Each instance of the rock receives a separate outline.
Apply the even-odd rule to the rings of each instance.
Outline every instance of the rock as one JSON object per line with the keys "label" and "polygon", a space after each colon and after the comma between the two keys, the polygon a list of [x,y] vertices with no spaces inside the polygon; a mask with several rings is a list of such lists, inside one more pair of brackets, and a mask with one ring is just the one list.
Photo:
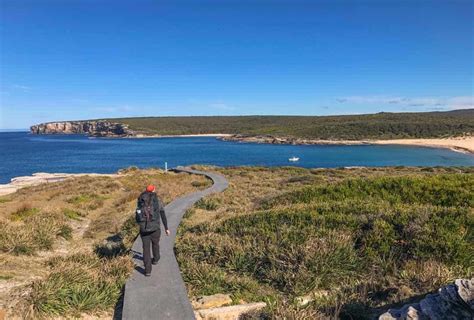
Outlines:
{"label": "rock", "polygon": [[197,298],[196,300],[192,301],[192,305],[194,309],[205,309],[219,307],[231,304],[232,302],[230,295],[226,294],[213,294],[215,295],[207,296],[202,296]]}
{"label": "rock", "polygon": [[227,141],[246,142],[257,143],[280,144],[299,145],[360,145],[371,144],[367,141],[351,140],[333,140],[311,139],[300,138],[290,137],[277,137],[269,135],[257,135],[253,136],[240,134],[236,134],[219,138],[222,140]]}
{"label": "rock", "polygon": [[237,320],[243,315],[247,313],[257,311],[262,309],[266,307],[266,303],[262,302],[256,303],[249,303],[247,304],[230,306],[214,308],[199,310],[195,311],[196,320]]}
{"label": "rock", "polygon": [[469,306],[471,310],[474,310],[474,279],[469,280],[463,279],[458,279],[454,282],[458,290],[457,291],[461,299]]}
{"label": "rock", "polygon": [[472,279],[457,279],[454,284],[450,284],[438,290],[438,293],[426,295],[419,303],[408,304],[399,309],[391,309],[379,316],[379,320],[390,320],[415,319],[419,320],[430,319],[434,320],[451,319],[474,319],[474,278]]}
{"label": "rock", "polygon": [[127,125],[120,123],[112,122],[105,120],[95,120],[93,121],[74,121],[54,122],[38,124],[30,127],[30,132],[34,134],[85,134],[96,137],[119,137],[134,136],[135,132],[129,129]]}
{"label": "rock", "polygon": [[304,296],[298,297],[295,299],[298,306],[305,306],[311,302],[315,300],[314,299],[312,295],[306,295]]}
{"label": "rock", "polygon": [[311,302],[318,299],[325,297],[328,297],[330,294],[330,292],[326,290],[319,290],[317,291],[311,293],[311,294],[303,296],[298,297],[295,299],[298,306],[305,306]]}

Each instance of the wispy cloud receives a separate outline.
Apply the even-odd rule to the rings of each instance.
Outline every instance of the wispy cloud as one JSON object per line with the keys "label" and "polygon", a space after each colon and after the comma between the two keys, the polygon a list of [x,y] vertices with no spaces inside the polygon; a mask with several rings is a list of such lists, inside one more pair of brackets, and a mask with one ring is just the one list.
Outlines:
{"label": "wispy cloud", "polygon": [[450,105],[452,109],[467,109],[474,108],[474,97],[472,96],[461,96],[459,97],[455,97],[450,99]]}
{"label": "wispy cloud", "polygon": [[216,102],[218,103],[213,103],[209,104],[209,108],[210,107],[214,109],[226,111],[232,111],[236,109],[236,108],[225,103],[221,102]]}
{"label": "wispy cloud", "polygon": [[119,106],[107,107],[103,107],[95,108],[96,111],[108,113],[126,112],[133,111],[134,109],[133,107],[126,105],[124,106]]}
{"label": "wispy cloud", "polygon": [[405,106],[416,107],[426,107],[432,109],[436,108],[436,110],[451,109],[465,109],[474,108],[474,96],[440,97],[413,97],[391,96],[349,96],[347,97],[342,97],[336,98],[336,101],[340,103],[365,104],[388,104]]}
{"label": "wispy cloud", "polygon": [[31,90],[31,87],[30,86],[15,84],[11,85],[11,88],[25,92],[27,92]]}

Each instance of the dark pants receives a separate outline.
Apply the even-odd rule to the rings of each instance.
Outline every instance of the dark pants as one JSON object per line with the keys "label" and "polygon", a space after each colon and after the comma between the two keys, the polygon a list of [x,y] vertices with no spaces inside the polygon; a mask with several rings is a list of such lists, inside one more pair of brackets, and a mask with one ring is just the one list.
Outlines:
{"label": "dark pants", "polygon": [[144,233],[140,233],[143,245],[143,258],[145,269],[145,273],[151,273],[152,267],[151,255],[150,250],[150,244],[153,252],[153,260],[157,262],[160,258],[159,247],[159,242],[161,234],[161,230],[159,229],[152,232]]}

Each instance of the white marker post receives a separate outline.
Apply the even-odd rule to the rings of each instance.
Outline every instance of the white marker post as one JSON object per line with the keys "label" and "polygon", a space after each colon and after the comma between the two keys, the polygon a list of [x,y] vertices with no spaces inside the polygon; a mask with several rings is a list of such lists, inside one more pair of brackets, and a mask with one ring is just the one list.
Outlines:
{"label": "white marker post", "polygon": [[165,172],[169,171],[168,170],[167,162],[165,162]]}

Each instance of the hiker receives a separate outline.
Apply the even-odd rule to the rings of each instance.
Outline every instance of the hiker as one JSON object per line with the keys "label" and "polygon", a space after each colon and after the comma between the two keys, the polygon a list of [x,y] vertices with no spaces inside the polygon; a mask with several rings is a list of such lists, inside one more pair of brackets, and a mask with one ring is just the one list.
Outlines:
{"label": "hiker", "polygon": [[[136,214],[136,221],[140,227],[140,234],[143,245],[143,258],[145,270],[145,276],[151,276],[152,264],[155,266],[160,258],[159,247],[159,240],[161,235],[160,220],[160,216],[163,223],[167,237],[171,233],[168,229],[167,220],[162,202],[155,193],[155,185],[148,185],[145,191],[138,196]],[[150,243],[153,254],[153,259],[151,258],[150,247]]]}

